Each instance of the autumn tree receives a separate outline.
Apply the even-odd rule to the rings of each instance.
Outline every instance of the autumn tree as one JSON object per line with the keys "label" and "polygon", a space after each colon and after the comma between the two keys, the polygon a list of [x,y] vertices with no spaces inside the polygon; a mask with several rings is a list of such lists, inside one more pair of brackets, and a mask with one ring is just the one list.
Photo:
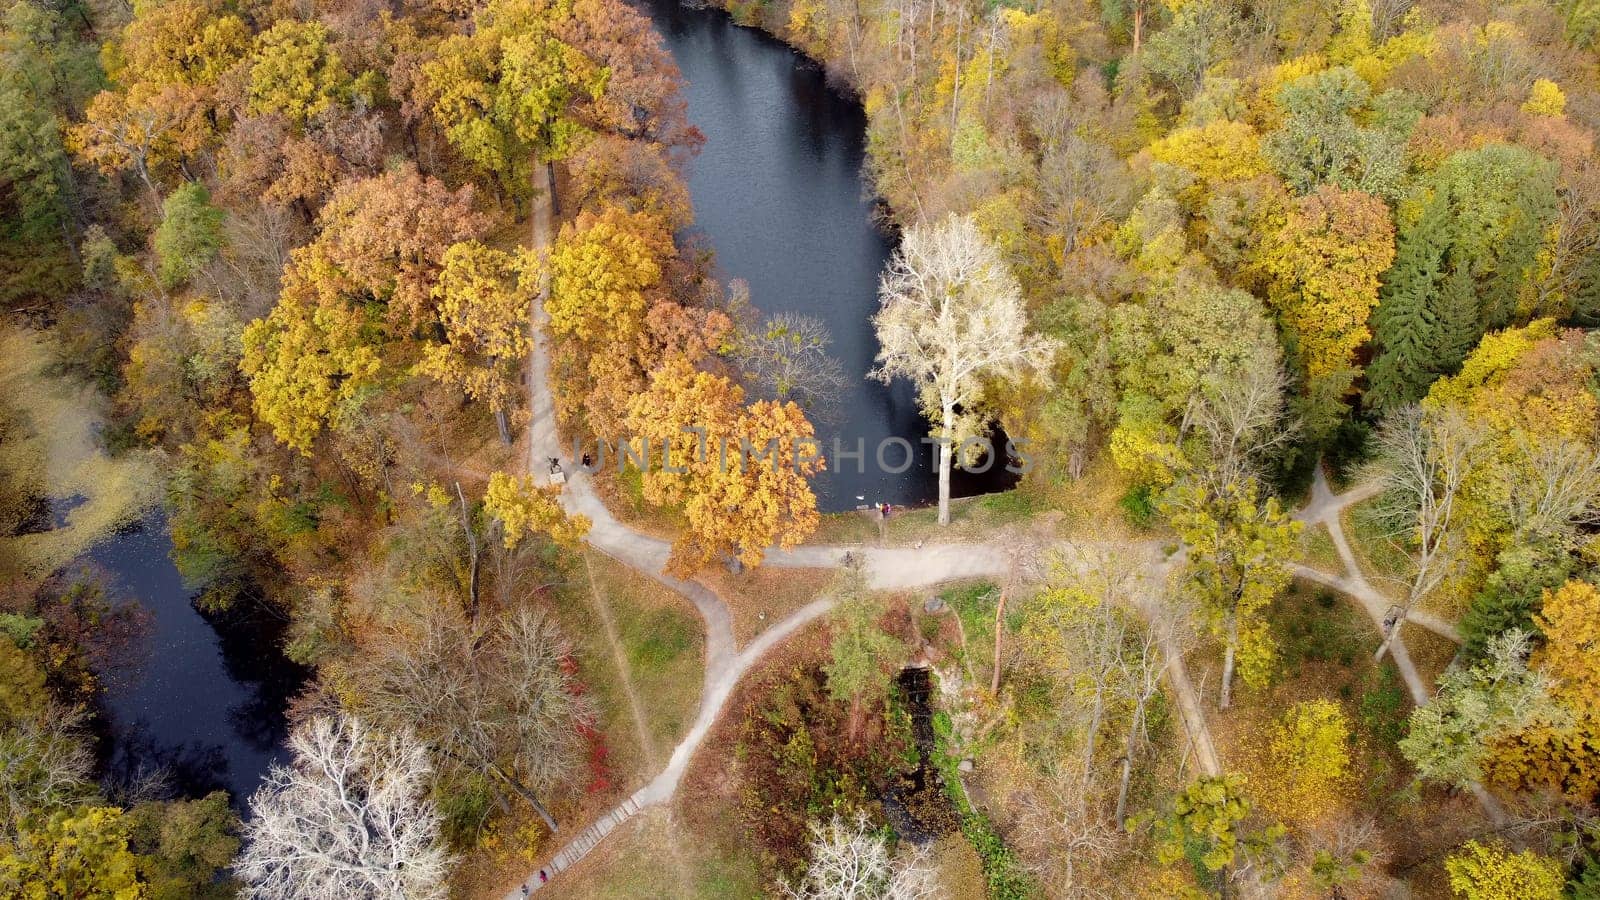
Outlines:
{"label": "autumn tree", "polygon": [[[337,190],[319,216],[320,232],[312,243],[294,251],[285,270],[279,302],[269,315],[246,326],[241,371],[249,381],[256,411],[284,444],[307,454],[323,428],[351,421],[384,365],[386,339],[405,336],[413,326],[432,320],[434,289],[448,249],[456,243],[477,237],[492,221],[477,211],[471,186],[454,191],[408,166],[378,176],[346,183]],[[398,335],[376,326],[370,313],[375,303],[385,312],[382,318]]]}
{"label": "autumn tree", "polygon": [[814,417],[826,417],[837,402],[845,383],[843,372],[837,360],[827,352],[832,340],[823,322],[812,317],[783,313],[739,330],[733,356],[758,395],[765,399],[781,401],[793,400]]}
{"label": "autumn tree", "polygon": [[1565,895],[1563,866],[1556,860],[1528,850],[1513,852],[1497,844],[1484,845],[1476,841],[1468,841],[1458,852],[1446,858],[1445,865],[1452,891],[1463,900],[1556,900]]}
{"label": "autumn tree", "polygon": [[75,280],[68,242],[73,229],[70,203],[74,190],[63,140],[63,119],[72,112],[66,104],[78,102],[76,85],[87,81],[75,58],[85,56],[88,45],[77,42],[63,16],[54,10],[22,0],[11,5],[0,23],[0,183],[7,186],[0,204],[0,304],[31,296],[51,296],[67,290]]}
{"label": "autumn tree", "polygon": [[837,578],[835,607],[830,615],[832,637],[830,645],[831,661],[824,666],[829,693],[836,702],[848,703],[850,710],[848,736],[853,741],[858,740],[866,706],[887,697],[891,672],[899,664],[905,649],[902,643],[879,627],[880,609],[867,587],[862,561],[853,556]]}
{"label": "autumn tree", "polygon": [[626,426],[642,449],[659,448],[660,466],[654,464],[654,449],[643,482],[645,497],[653,503],[682,507],[688,527],[673,547],[672,570],[685,574],[718,558],[729,557],[748,567],[759,564],[768,545],[792,548],[814,529],[818,521],[815,497],[806,479],[820,471],[823,465],[812,426],[796,404],[761,401],[745,406],[743,389],[724,376],[695,370],[682,356],[673,356],[652,373],[648,389],[629,404]]}
{"label": "autumn tree", "polygon": [[569,335],[598,346],[625,346],[641,333],[645,314],[662,277],[662,259],[672,245],[659,220],[645,213],[629,213],[618,207],[606,206],[597,213],[583,212],[574,224],[564,226],[550,257],[551,291],[546,305],[552,331],[559,336]]}
{"label": "autumn tree", "polygon": [[1284,835],[1284,827],[1275,823],[1260,829],[1248,829],[1248,822],[1254,806],[1244,791],[1246,780],[1241,774],[1200,777],[1178,794],[1169,813],[1155,823],[1157,860],[1166,866],[1181,860],[1192,845],[1198,850],[1200,863],[1208,871],[1220,874],[1225,881],[1229,878],[1229,869],[1251,857],[1265,852]]}
{"label": "autumn tree", "polygon": [[575,549],[590,526],[590,520],[582,515],[568,515],[558,503],[559,487],[538,487],[530,475],[520,479],[501,472],[491,473],[484,500],[484,512],[498,524],[502,543],[509,550],[535,534],[545,535],[554,543],[566,549]]}
{"label": "autumn tree", "polygon": [[[1151,708],[1167,664],[1161,640],[1173,624],[1153,601],[1137,567],[1115,552],[1078,549],[1053,560],[1045,589],[1022,603],[1023,620],[1018,643],[1023,667],[1048,685],[1051,714],[1042,720],[1044,743],[1052,748],[1048,774],[1052,797],[1039,838],[1050,845],[1071,848],[1072,858],[1059,860],[1062,878],[1069,884],[1080,883],[1123,830],[1131,780],[1137,757],[1148,746]],[[1144,623],[1139,611],[1149,610],[1156,620]],[[1006,627],[997,618],[996,631]]]}
{"label": "autumn tree", "polygon": [[446,252],[455,244],[482,237],[496,222],[494,216],[479,209],[476,192],[470,184],[453,190],[438,179],[420,174],[414,166],[408,164],[373,177],[346,182],[336,190],[318,218],[319,234],[310,246],[319,265],[314,272],[318,287],[351,303],[381,302],[391,323],[408,329],[436,319],[431,304]]}
{"label": "autumn tree", "polygon": [[[1456,509],[1473,464],[1475,451],[1483,438],[1482,430],[1453,408],[1426,410],[1414,405],[1395,410],[1385,419],[1378,433],[1375,459],[1368,474],[1385,488],[1377,507],[1380,519],[1388,524],[1394,542],[1405,550],[1410,566],[1403,608],[1410,611],[1458,571],[1467,556]],[[1397,621],[1383,643],[1385,650],[1401,625]]]}
{"label": "autumn tree", "polygon": [[454,147],[467,159],[499,180],[504,190],[513,197],[528,197],[533,165],[548,165],[569,155],[585,128],[574,115],[574,105],[582,96],[595,96],[603,92],[609,72],[560,36],[560,26],[571,14],[572,0],[496,0],[475,12],[470,32],[449,37],[437,47],[436,58],[421,67],[422,98]]}
{"label": "autumn tree", "polygon": [[1190,552],[1184,575],[1186,589],[1194,595],[1208,629],[1225,647],[1219,706],[1229,708],[1236,659],[1247,685],[1263,686],[1270,675],[1276,649],[1264,616],[1267,607],[1291,580],[1286,566],[1301,526],[1285,514],[1274,496],[1261,500],[1256,482],[1227,483],[1215,494],[1192,484],[1180,484],[1162,507]]}
{"label": "autumn tree", "polygon": [[317,716],[299,727],[289,737],[290,764],[274,764],[261,788],[251,797],[244,848],[234,868],[253,896],[273,900],[308,900],[331,896],[401,896],[417,898],[444,898],[451,859],[438,840],[439,818],[428,792],[432,772],[425,749],[406,733],[382,734],[355,718]]}
{"label": "autumn tree", "polygon": [[1342,407],[1340,399],[1348,392],[1358,373],[1357,353],[1370,337],[1366,320],[1378,301],[1379,279],[1393,261],[1393,231],[1385,204],[1371,195],[1324,186],[1294,202],[1282,228],[1265,241],[1259,265],[1270,279],[1268,296],[1305,385],[1303,394],[1320,402],[1305,413],[1314,441],[1321,443],[1337,426]]}
{"label": "autumn tree", "polygon": [[540,277],[536,265],[475,241],[453,244],[444,254],[433,295],[445,342],[426,346],[418,370],[445,383],[459,386],[468,397],[487,402],[494,413],[503,442],[510,443],[509,413],[519,389],[521,363],[529,352],[527,285]]}
{"label": "autumn tree", "polygon": [[566,422],[580,417],[593,433],[607,437],[617,434],[632,400],[644,389],[646,374],[656,361],[651,351],[647,324],[651,311],[663,305],[661,284],[665,260],[672,250],[671,240],[658,219],[647,213],[629,213],[618,207],[606,206],[597,213],[585,212],[563,228],[548,258],[550,288],[545,307],[554,341],[553,363],[560,414]]}
{"label": "autumn tree", "polygon": [[1350,773],[1349,725],[1340,707],[1327,699],[1315,699],[1294,704],[1273,724],[1267,748],[1267,761],[1275,781],[1268,789],[1271,807],[1280,817],[1302,821],[1314,821],[1329,814],[1339,803],[1345,780]]}
{"label": "autumn tree", "polygon": [[350,78],[337,52],[329,46],[330,33],[323,23],[283,20],[256,36],[249,71],[248,103],[250,112],[256,114],[280,114],[300,126],[344,99],[349,89]]}
{"label": "autumn tree", "polygon": [[939,524],[948,525],[952,462],[968,438],[981,436],[989,418],[982,408],[984,379],[1014,378],[1025,368],[1045,367],[1055,347],[1052,341],[1028,334],[1020,287],[993,245],[983,237],[972,217],[951,216],[939,224],[910,227],[882,279],[879,292],[881,308],[873,320],[881,347],[872,375],[886,383],[903,376],[916,384],[922,409],[933,425],[939,448]]}
{"label": "autumn tree", "polygon": [[1532,721],[1527,727],[1495,743],[1488,765],[1490,776],[1497,782],[1523,788],[1554,787],[1576,801],[1585,801],[1600,790],[1600,591],[1585,581],[1570,580],[1554,591],[1546,591],[1535,622],[1546,637],[1545,645],[1533,653],[1530,668],[1549,679],[1551,696],[1565,714],[1566,722]]}
{"label": "autumn tree", "polygon": [[[292,264],[285,277],[284,295],[268,317],[254,321],[244,330],[241,369],[249,384],[257,416],[270,427],[280,442],[309,456],[314,442],[327,424],[338,425],[344,411],[369,386],[381,367],[381,356],[364,333],[364,316],[340,305],[324,305],[317,300],[317,288],[308,282],[318,276]],[[298,263],[309,262],[303,250],[295,255]]]}
{"label": "autumn tree", "polygon": [[217,114],[217,85],[227,71],[246,54],[250,32],[241,18],[205,0],[177,0],[167,3],[140,5],[118,39],[110,44],[105,55],[115,90],[102,91],[87,105],[84,121],[69,133],[69,144],[83,159],[109,174],[131,170],[137,174],[158,205],[161,193],[157,182],[161,171],[196,155],[215,140],[221,116]]}
{"label": "autumn tree", "polygon": [[15,844],[0,845],[0,889],[10,896],[119,898],[141,896],[144,888],[138,868],[139,858],[128,849],[129,828],[122,809],[106,806],[84,806],[54,813],[31,827],[26,827]]}

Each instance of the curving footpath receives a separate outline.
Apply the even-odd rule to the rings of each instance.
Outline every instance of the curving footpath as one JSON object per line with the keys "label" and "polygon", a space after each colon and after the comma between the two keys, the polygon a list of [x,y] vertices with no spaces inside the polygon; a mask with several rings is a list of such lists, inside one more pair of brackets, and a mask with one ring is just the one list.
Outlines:
{"label": "curving footpath", "polygon": [[[671,800],[692,757],[717,720],[742,675],[768,651],[830,610],[832,599],[817,599],[762,632],[741,651],[737,646],[727,605],[702,583],[674,578],[665,572],[670,543],[635,531],[619,522],[602,503],[587,473],[570,471],[560,497],[564,510],[590,518],[586,542],[619,562],[690,599],[706,624],[705,670],[700,709],[691,728],[674,749],[665,768],[644,786],[568,841],[552,860],[506,894],[506,900],[516,900],[540,889],[553,877],[579,862],[611,832],[645,808]],[[910,548],[807,545],[788,550],[770,549],[763,564],[780,567],[829,568],[840,566],[846,552],[860,555],[869,585],[878,590],[908,589],[953,581],[1006,575],[1011,562],[1002,546],[977,543],[950,543]],[[1319,470],[1312,500],[1296,517],[1307,522],[1327,525],[1348,573],[1339,576],[1296,564],[1295,574],[1326,584],[1358,600],[1379,625],[1390,603],[1365,580],[1343,536],[1338,513],[1375,492],[1371,485],[1333,496]],[[528,472],[544,472],[549,458],[564,458],[555,426],[554,399],[547,380],[549,358],[543,305],[549,289],[547,280],[530,304],[533,335],[526,384],[530,407]],[[1200,770],[1210,776],[1223,772],[1199,697],[1186,671],[1181,644],[1171,631],[1160,635],[1168,678]],[[532,220],[532,248],[539,253],[548,247],[553,229],[548,171],[540,168]],[[1417,705],[1427,702],[1428,694],[1398,634],[1390,649]],[[1147,577],[1160,586],[1182,558],[1181,552],[1163,560],[1153,540],[1139,547],[1150,555]],[[1454,629],[1434,617],[1413,615],[1410,620],[1454,638]],[[1144,603],[1159,603],[1160,591],[1149,591]],[[1149,607],[1140,609],[1149,622],[1160,621]]]}

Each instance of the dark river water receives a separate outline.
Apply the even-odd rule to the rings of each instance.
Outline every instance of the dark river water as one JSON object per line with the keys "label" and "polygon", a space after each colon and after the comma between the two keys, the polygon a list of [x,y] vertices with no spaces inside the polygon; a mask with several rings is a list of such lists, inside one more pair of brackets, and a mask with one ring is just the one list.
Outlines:
{"label": "dark river water", "polygon": [[104,676],[103,725],[106,774],[114,781],[127,782],[146,772],[164,771],[176,793],[194,797],[219,788],[227,790],[242,807],[273,760],[284,758],[285,708],[309,674],[282,656],[283,623],[253,610],[245,600],[228,616],[204,618],[191,603],[192,595],[169,556],[172,546],[164,515],[156,511],[97,545],[77,565],[99,579],[114,602],[137,601],[146,610],[146,626],[135,651],[140,664]]}
{"label": "dark river water", "polygon": [[[814,419],[829,470],[813,483],[823,511],[838,511],[877,501],[918,506],[937,498],[937,481],[929,446],[918,442],[929,433],[908,381],[886,386],[865,378],[879,349],[869,320],[877,308],[877,279],[894,246],[892,238],[874,227],[874,204],[863,182],[866,118],[856,99],[829,86],[820,68],[762,31],[737,26],[720,10],[682,7],[677,0],[647,0],[644,4],[685,76],[689,118],[707,137],[703,150],[691,165],[689,184],[699,227],[714,250],[724,279],[743,278],[750,286],[752,304],[765,313],[795,312],[822,320],[832,336],[831,351],[845,370],[846,384],[838,408]],[[953,474],[954,496],[998,490],[1009,484],[999,463],[985,475]],[[908,441],[915,450],[910,467],[898,474],[906,454],[899,444],[884,447],[884,467],[877,462],[877,448],[892,437]],[[834,457],[834,437],[847,453],[864,446],[863,463]]]}

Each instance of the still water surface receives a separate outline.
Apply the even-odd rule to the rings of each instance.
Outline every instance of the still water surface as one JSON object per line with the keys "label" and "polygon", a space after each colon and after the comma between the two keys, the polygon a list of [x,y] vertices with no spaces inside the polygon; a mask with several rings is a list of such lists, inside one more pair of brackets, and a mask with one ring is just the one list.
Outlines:
{"label": "still water surface", "polygon": [[[818,318],[827,326],[847,381],[838,409],[814,417],[830,470],[814,482],[821,510],[838,511],[878,500],[907,505],[930,503],[938,494],[929,446],[918,441],[929,433],[909,383],[901,380],[888,387],[865,378],[879,349],[869,320],[877,308],[877,281],[894,245],[891,237],[875,227],[875,205],[862,178],[867,118],[854,98],[829,86],[821,69],[782,43],[754,29],[737,26],[720,10],[684,7],[676,0],[648,0],[645,6],[685,76],[688,117],[706,136],[704,148],[691,164],[689,184],[698,226],[713,249],[724,279],[740,278],[749,283],[752,303],[764,313],[793,312]],[[911,466],[899,475],[878,467],[875,449],[894,436],[908,441],[916,450]],[[1010,483],[999,463],[985,475],[954,474],[953,494],[960,496],[1001,489]],[[862,474],[854,462],[831,459],[834,436],[848,452],[862,442],[867,451]],[[884,452],[887,469],[901,468],[904,450],[890,445]]]}

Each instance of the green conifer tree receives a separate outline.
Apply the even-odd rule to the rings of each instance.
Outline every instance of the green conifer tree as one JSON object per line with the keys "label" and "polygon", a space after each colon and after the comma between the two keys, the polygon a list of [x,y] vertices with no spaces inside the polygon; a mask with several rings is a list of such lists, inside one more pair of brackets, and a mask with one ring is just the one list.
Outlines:
{"label": "green conifer tree", "polygon": [[1385,276],[1378,305],[1372,316],[1376,355],[1368,370],[1368,386],[1364,401],[1369,408],[1381,411],[1401,407],[1422,397],[1440,367],[1435,355],[1440,345],[1436,304],[1450,237],[1448,203],[1437,195],[1425,208],[1420,218],[1399,236],[1395,262]]}

